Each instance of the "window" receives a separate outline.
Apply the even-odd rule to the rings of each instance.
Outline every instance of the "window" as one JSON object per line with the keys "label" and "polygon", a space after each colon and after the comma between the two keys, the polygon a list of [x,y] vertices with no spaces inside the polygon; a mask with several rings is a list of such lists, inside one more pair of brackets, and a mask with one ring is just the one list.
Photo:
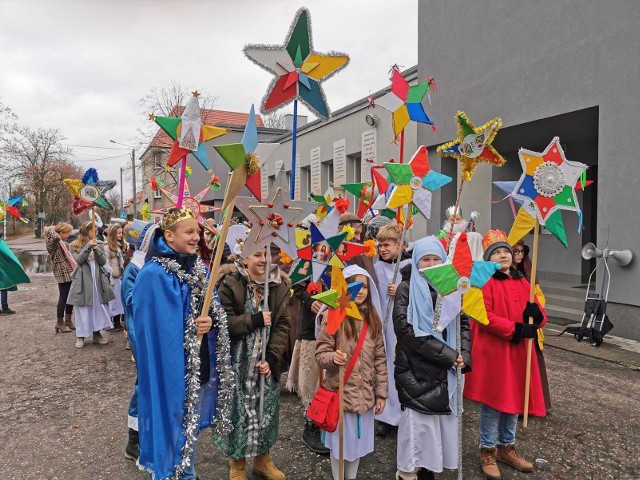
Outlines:
{"label": "window", "polygon": [[162,195],[160,190],[159,188],[153,191],[153,197],[154,199],[158,199],[162,198]]}

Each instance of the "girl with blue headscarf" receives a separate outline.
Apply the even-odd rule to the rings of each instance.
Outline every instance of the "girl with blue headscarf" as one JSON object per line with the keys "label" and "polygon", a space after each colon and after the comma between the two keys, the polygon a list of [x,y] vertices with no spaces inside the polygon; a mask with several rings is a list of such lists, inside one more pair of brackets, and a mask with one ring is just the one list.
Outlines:
{"label": "girl with blue headscarf", "polygon": [[396,480],[434,479],[434,472],[442,472],[444,468],[456,470],[458,459],[457,431],[458,433],[456,367],[463,367],[463,373],[470,370],[471,356],[470,332],[468,318],[461,317],[461,356],[457,352],[455,322],[451,322],[441,333],[432,326],[437,295],[419,270],[442,263],[446,260],[446,253],[440,241],[433,235],[415,242],[411,262],[402,269],[403,281],[397,288],[393,313],[394,328],[397,337],[395,371],[395,379],[402,411],[398,428],[397,467]]}

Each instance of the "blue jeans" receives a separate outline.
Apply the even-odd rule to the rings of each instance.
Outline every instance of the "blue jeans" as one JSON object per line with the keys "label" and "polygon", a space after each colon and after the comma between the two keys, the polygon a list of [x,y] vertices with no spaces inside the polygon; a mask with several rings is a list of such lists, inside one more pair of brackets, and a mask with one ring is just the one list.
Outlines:
{"label": "blue jeans", "polygon": [[1,290],[0,293],[0,301],[2,310],[6,310],[9,309],[8,302],[8,291],[6,290]]}
{"label": "blue jeans", "polygon": [[480,448],[493,448],[497,445],[510,445],[515,443],[518,415],[516,414],[509,414],[498,411],[487,405],[481,403],[480,412]]}

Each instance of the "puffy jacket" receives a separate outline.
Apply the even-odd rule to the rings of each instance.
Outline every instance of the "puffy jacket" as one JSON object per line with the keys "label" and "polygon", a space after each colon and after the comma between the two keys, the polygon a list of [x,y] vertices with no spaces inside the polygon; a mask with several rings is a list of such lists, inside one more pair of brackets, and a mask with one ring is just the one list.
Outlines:
{"label": "puffy jacket", "polygon": [[[388,379],[386,365],[386,358],[382,334],[375,339],[371,338],[370,330],[368,330],[362,349],[344,389],[345,397],[345,412],[362,414],[374,408],[376,399],[386,399],[388,395]],[[339,348],[336,342],[336,335],[330,335],[326,330],[326,318],[322,323],[322,327],[317,339],[316,352],[316,360],[319,366],[326,370],[324,385],[328,390],[339,391],[339,367],[333,363],[334,352]],[[346,345],[340,349],[347,354],[349,360],[351,360],[362,329],[363,321],[356,321],[357,338],[347,340]]]}
{"label": "puffy jacket", "polygon": [[[410,263],[401,269],[403,280],[396,291],[393,315],[394,328],[397,337],[395,367],[395,380],[400,403],[403,408],[410,408],[424,414],[451,414],[449,406],[447,372],[453,365],[457,357],[457,352],[444,343],[432,336],[415,337],[412,326],[407,321],[407,310],[409,302],[409,292],[411,271],[412,267]],[[461,315],[461,353],[466,366],[463,373],[471,370],[471,337],[468,317]],[[436,292],[431,288],[432,301],[435,309]]]}
{"label": "puffy jacket", "polygon": [[[266,359],[275,378],[278,379],[283,370],[283,363],[289,341],[290,321],[289,313],[290,281],[287,275],[281,273],[283,279],[278,285],[271,284],[269,288],[269,309],[271,313],[271,325],[266,354]],[[228,326],[231,337],[244,336],[262,326],[255,320],[262,315],[256,314],[255,316],[245,313],[245,307],[247,280],[240,272],[234,271],[221,278],[218,288],[218,293],[221,303],[227,314]]]}

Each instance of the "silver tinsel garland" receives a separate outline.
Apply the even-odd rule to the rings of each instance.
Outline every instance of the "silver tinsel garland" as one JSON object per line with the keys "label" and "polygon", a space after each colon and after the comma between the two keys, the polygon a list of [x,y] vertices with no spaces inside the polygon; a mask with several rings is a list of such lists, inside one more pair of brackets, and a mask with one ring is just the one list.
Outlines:
{"label": "silver tinsel garland", "polygon": [[[175,274],[181,283],[187,283],[190,288],[190,313],[187,319],[184,337],[184,347],[187,354],[187,360],[185,380],[186,392],[184,407],[186,412],[183,425],[183,431],[185,438],[185,443],[181,450],[181,459],[170,479],[179,480],[186,468],[190,466],[194,446],[199,429],[200,416],[198,407],[200,382],[199,377],[201,361],[199,355],[200,346],[195,321],[200,315],[199,308],[201,297],[207,282],[207,272],[204,263],[198,258],[191,273],[182,270],[179,263],[172,259],[153,257],[151,261],[159,263],[167,273]],[[216,351],[216,368],[220,376],[220,383],[218,393],[218,409],[216,415],[216,426],[220,431],[227,432],[233,428],[230,421],[231,415],[231,398],[234,379],[230,357],[230,339],[228,330],[226,313],[217,300],[212,303],[211,311],[217,328]]]}

